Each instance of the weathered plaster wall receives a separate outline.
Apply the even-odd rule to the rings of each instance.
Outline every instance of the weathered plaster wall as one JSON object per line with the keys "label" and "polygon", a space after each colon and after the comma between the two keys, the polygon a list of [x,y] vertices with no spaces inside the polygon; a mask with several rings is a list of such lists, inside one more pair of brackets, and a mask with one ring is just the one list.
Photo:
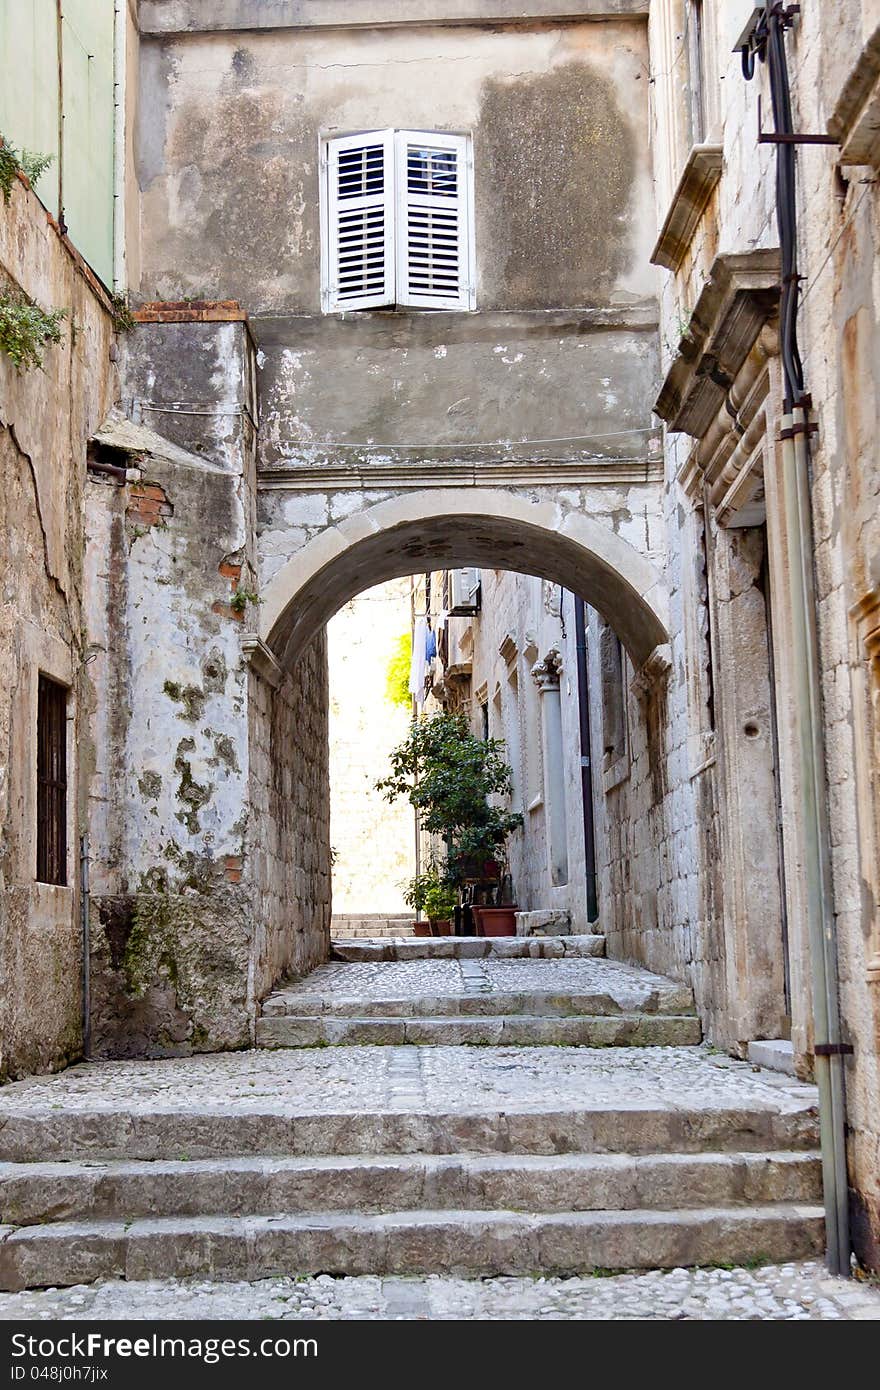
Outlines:
{"label": "weathered plaster wall", "polygon": [[[60,1067],[77,1056],[82,1043],[81,970],[78,875],[78,835],[86,826],[80,782],[90,757],[82,697],[86,643],[83,618],[82,514],[87,440],[106,413],[118,388],[111,357],[113,334],[107,303],[62,239],[35,195],[16,181],[8,207],[0,205],[0,293],[16,286],[46,309],[63,308],[68,312],[62,345],[48,348],[43,369],[18,374],[7,356],[0,353],[0,546],[3,556],[3,601],[0,607],[0,667],[4,673],[0,698],[0,1078]],[[36,735],[38,675],[42,671],[68,687],[68,886],[53,886],[36,883]]]}
{"label": "weathered plaster wall", "polygon": [[142,102],[139,153],[143,240],[141,293],[147,298],[236,297],[254,313],[319,311],[318,134],[383,128],[467,130],[473,133],[477,198],[478,302],[482,308],[549,308],[630,301],[652,295],[655,277],[646,264],[653,229],[642,214],[651,192],[645,137],[647,100],[645,32],[641,25],[613,20],[564,26],[352,29],[224,32],[142,39]]}
{"label": "weathered plaster wall", "polygon": [[[653,235],[646,142],[647,100],[644,26],[611,18],[608,22],[527,27],[284,28],[143,38],[139,174],[141,187],[142,271],[136,287],[145,299],[234,295],[248,308],[261,353],[261,467],[370,462],[388,444],[413,447],[414,460],[448,445],[466,459],[473,445],[528,439],[582,439],[563,446],[566,457],[634,457],[644,453],[657,368],[653,302],[657,277],[646,261]],[[475,150],[477,313],[320,315],[319,134],[391,127],[471,131]]]}
{"label": "weathered plaster wall", "polygon": [[406,736],[411,718],[410,702],[396,706],[387,697],[388,668],[400,638],[408,636],[411,624],[410,578],[406,577],[366,591],[342,607],[328,625],[330,696],[330,763],[331,841],[334,852],[333,877],[333,913],[407,915],[402,886],[415,872],[414,813],[406,800],[388,804],[374,786],[388,771],[391,752]]}

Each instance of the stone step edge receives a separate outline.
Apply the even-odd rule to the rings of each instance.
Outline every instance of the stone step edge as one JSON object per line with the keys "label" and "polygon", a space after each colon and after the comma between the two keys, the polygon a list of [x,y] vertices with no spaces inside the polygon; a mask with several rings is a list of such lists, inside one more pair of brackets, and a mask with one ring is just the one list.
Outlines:
{"label": "stone step edge", "polygon": [[188,1159],[252,1156],[264,1157],[399,1154],[518,1154],[538,1156],[566,1153],[683,1153],[743,1151],[811,1150],[819,1146],[817,1108],[811,1104],[788,1111],[758,1105],[708,1109],[660,1103],[619,1107],[598,1104],[576,1108],[506,1109],[461,1111],[432,1109],[279,1113],[268,1108],[234,1112],[226,1108],[140,1111],[98,1109],[61,1112],[41,1111],[8,1115],[0,1131],[0,1160],[9,1162],[168,1158],[185,1154]]}
{"label": "stone step edge", "polygon": [[552,1213],[412,1210],[379,1214],[316,1213],[305,1217],[168,1218],[126,1222],[67,1223],[0,1230],[0,1288],[13,1291],[28,1287],[67,1286],[108,1276],[131,1280],[208,1274],[220,1279],[268,1277],[275,1274],[463,1272],[488,1274],[573,1272],[591,1269],[661,1268],[755,1259],[777,1261],[819,1252],[824,1236],[824,1209],[814,1204],[781,1203],[768,1206]]}
{"label": "stone step edge", "polygon": [[[780,1150],[755,1152],[737,1151],[689,1154],[441,1155],[362,1155],[133,1160],[0,1164],[0,1223],[18,1227],[72,1220],[78,1205],[87,1207],[90,1220],[227,1213],[217,1185],[235,1182],[237,1206],[251,1214],[283,1210],[290,1214],[319,1209],[328,1200],[324,1180],[336,1178],[344,1182],[343,1200],[359,1209],[381,1211],[386,1191],[385,1180],[393,1173],[397,1208],[422,1206],[425,1184],[433,1187],[434,1207],[492,1209],[492,1184],[502,1183],[506,1200],[516,1193],[516,1210],[628,1210],[666,1206],[670,1183],[686,1197],[691,1184],[698,1200],[676,1202],[685,1209],[705,1205],[707,1181],[749,1191],[725,1191],[717,1197],[732,1206],[817,1200],[821,1189],[820,1154],[815,1151]],[[268,1207],[282,1194],[272,1191],[272,1179],[281,1177],[300,1183],[292,1207]],[[151,1189],[150,1184],[170,1184],[184,1178],[190,1187],[181,1194],[170,1188]],[[789,1189],[762,1196],[761,1182]],[[792,1190],[805,1182],[813,1191]],[[530,1189],[540,1183],[540,1201]],[[450,1199],[439,1189],[446,1183]],[[310,1194],[306,1181],[316,1186]],[[416,1185],[406,1194],[406,1183]]]}
{"label": "stone step edge", "polygon": [[330,937],[331,957],[338,947],[337,959],[350,958],[352,953],[362,959],[385,960],[431,958],[465,958],[556,959],[603,956],[606,938],[602,933],[564,937],[511,937],[499,938],[453,937],[428,938],[420,937]]}
{"label": "stone step edge", "polygon": [[337,996],[318,993],[288,993],[279,990],[264,1001],[260,1018],[331,1018],[392,1021],[463,1021],[506,1018],[579,1020],[584,1019],[630,1020],[636,1018],[697,1018],[696,1009],[679,997],[664,998],[659,991],[635,1009],[621,1009],[608,993],[549,991],[465,993],[439,996],[427,994],[412,997],[365,999],[361,996]]}
{"label": "stone step edge", "polygon": [[329,1014],[311,1015],[268,1015],[256,1021],[256,1046],[270,1048],[346,1045],[404,1046],[409,1045],[562,1046],[612,1047],[627,1046],[699,1046],[703,1038],[698,1016],[674,1014],[560,1015],[462,1015],[403,1018],[373,1016],[361,1017]]}

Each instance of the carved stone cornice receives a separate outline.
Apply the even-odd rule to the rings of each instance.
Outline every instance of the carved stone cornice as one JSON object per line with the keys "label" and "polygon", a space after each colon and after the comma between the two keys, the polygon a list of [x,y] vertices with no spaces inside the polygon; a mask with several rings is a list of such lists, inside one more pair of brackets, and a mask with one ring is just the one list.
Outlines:
{"label": "carved stone cornice", "polygon": [[518,651],[516,641],[512,635],[507,633],[498,648],[499,653],[508,666],[512,664],[516,657]]}
{"label": "carved stone cornice", "polygon": [[268,647],[256,633],[243,633],[241,640],[241,648],[246,661],[261,678],[273,689],[278,689],[284,678],[284,670],[269,647]]}
{"label": "carved stone cornice", "polygon": [[678,270],[691,244],[696,228],[721,177],[723,166],[723,146],[716,144],[697,144],[692,148],[673,196],[659,237],[651,256],[651,262],[674,272]]}
{"label": "carved stone cornice", "polygon": [[639,700],[644,701],[660,690],[667,684],[672,668],[672,658],[669,643],[655,647],[642,665],[634,674],[629,687]]}
{"label": "carved stone cornice", "polygon": [[654,407],[657,414],[668,423],[670,430],[702,439],[719,412],[739,372],[766,324],[774,318],[778,308],[780,263],[777,249],[719,256],[715,261]]}
{"label": "carved stone cornice", "polygon": [[868,165],[880,169],[880,25],[878,25],[864,46],[846,81],[827,125],[828,132],[840,145],[839,162],[844,165]]}
{"label": "carved stone cornice", "polygon": [[532,667],[531,673],[542,695],[559,690],[562,665],[561,653],[555,648],[551,648],[543,659]]}

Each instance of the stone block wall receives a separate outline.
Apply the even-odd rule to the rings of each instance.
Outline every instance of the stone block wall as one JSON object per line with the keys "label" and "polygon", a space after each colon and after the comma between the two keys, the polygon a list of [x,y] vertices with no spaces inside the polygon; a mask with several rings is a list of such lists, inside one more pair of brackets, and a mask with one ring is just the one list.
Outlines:
{"label": "stone block wall", "polygon": [[328,727],[328,682],[326,634],[320,633],[291,672],[284,674],[276,687],[254,673],[251,677],[249,711],[250,737],[250,820],[248,836],[249,880],[252,886],[255,923],[253,970],[253,997],[261,1000],[282,974],[304,974],[328,957],[331,907]]}

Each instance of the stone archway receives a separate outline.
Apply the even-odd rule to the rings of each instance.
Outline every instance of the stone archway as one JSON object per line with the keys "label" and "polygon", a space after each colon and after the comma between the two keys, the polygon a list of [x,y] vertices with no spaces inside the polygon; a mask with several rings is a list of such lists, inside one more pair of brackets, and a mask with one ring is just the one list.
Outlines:
{"label": "stone archway", "polygon": [[662,578],[651,562],[612,528],[559,499],[535,501],[507,490],[479,488],[436,488],[401,494],[362,509],[321,530],[291,554],[262,592],[260,639],[283,668],[290,669],[334,612],[353,595],[371,585],[424,568],[473,564],[530,573],[561,584],[584,597],[615,627],[637,671],[668,641],[666,598]]}

